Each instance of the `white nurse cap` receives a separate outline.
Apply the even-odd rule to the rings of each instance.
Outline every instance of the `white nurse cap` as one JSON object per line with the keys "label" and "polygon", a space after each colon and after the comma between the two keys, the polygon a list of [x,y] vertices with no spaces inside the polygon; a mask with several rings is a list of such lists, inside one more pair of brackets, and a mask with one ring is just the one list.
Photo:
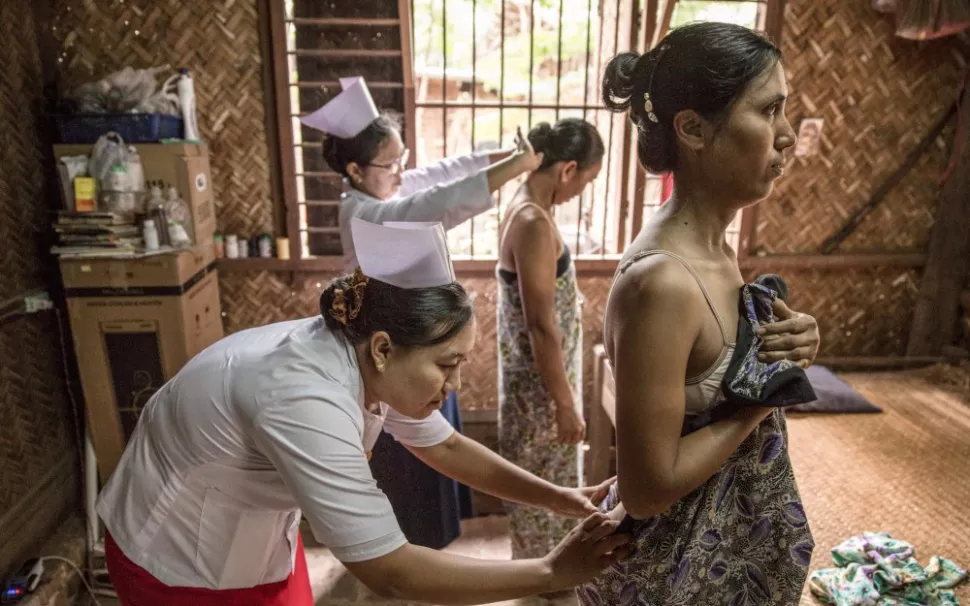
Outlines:
{"label": "white nurse cap", "polygon": [[324,132],[333,136],[345,139],[354,137],[380,116],[363,77],[340,78],[342,92],[316,111],[300,119],[307,126]]}
{"label": "white nurse cap", "polygon": [[351,222],[352,236],[360,269],[365,276],[402,288],[423,288],[441,286],[453,283],[456,279],[448,247],[444,228],[441,223],[407,222],[387,222],[382,225],[367,222],[355,217]]}

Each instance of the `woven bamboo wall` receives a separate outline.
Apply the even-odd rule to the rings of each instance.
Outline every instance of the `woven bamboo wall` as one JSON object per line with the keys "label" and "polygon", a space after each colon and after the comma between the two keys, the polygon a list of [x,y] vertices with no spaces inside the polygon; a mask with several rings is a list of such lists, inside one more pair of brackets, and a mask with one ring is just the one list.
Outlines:
{"label": "woven bamboo wall", "polygon": [[[891,20],[871,10],[868,2],[832,0],[788,0],[786,7],[782,44],[790,92],[787,116],[796,130],[802,118],[825,118],[820,155],[795,159],[771,198],[759,207],[756,246],[769,253],[816,252],[823,241],[838,230],[848,216],[869,198],[928,132],[955,99],[964,64],[955,37],[921,44],[894,37]],[[841,250],[925,250],[938,195],[937,180],[945,165],[952,134],[952,124],[905,179],[841,246]]]}
{"label": "woven bamboo wall", "polygon": [[144,68],[169,64],[174,68],[187,67],[193,74],[201,136],[208,143],[219,230],[247,234],[273,232],[273,211],[266,126],[266,108],[256,0],[228,0],[189,2],[178,0],[128,0],[124,2],[101,2],[93,0],[53,0],[55,15],[54,34],[61,48],[60,77],[65,91],[126,66]]}
{"label": "woven bamboo wall", "polygon": [[[73,418],[65,393],[56,322],[50,313],[16,318],[0,326],[0,519],[0,575],[12,569],[47,529],[41,526],[63,515],[65,500],[50,492],[73,494],[71,484],[50,486],[43,481],[49,473],[64,467],[65,459],[76,452]],[[48,200],[43,173],[43,148],[39,136],[37,111],[43,106],[43,75],[32,12],[32,0],[5,0],[0,3],[0,98],[0,148],[4,155],[0,167],[0,240],[4,246],[0,258],[0,302],[21,295],[27,290],[45,289],[51,261],[39,242],[48,225]],[[33,516],[26,524],[20,516],[25,509]]]}

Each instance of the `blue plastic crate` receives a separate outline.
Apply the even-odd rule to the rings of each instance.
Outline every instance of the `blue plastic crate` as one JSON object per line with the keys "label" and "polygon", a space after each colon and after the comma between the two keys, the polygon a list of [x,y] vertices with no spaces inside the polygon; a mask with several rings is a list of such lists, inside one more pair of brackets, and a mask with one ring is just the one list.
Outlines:
{"label": "blue plastic crate", "polygon": [[93,144],[103,135],[109,132],[117,132],[126,143],[154,143],[164,139],[180,139],[183,135],[183,121],[181,117],[162,114],[81,114],[56,116],[55,120],[61,144]]}

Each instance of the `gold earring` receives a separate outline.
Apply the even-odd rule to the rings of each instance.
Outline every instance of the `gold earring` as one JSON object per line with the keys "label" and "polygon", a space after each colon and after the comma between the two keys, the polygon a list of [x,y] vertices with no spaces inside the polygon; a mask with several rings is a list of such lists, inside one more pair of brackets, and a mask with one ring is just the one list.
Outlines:
{"label": "gold earring", "polygon": [[385,370],[385,365],[382,361],[376,364],[376,367],[378,371],[378,372],[383,373]]}

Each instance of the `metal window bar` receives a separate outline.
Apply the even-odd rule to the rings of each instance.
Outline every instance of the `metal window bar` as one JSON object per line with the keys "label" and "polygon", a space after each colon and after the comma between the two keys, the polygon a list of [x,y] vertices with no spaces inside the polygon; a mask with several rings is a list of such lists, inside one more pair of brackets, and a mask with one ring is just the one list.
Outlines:
{"label": "metal window bar", "polygon": [[[584,66],[583,120],[587,120],[587,112],[589,89],[589,67],[591,54],[592,10],[592,0],[587,0],[586,39],[586,48]],[[580,241],[583,225],[583,214],[582,201],[586,193],[585,191],[579,198],[578,203],[579,207],[577,213],[576,234],[575,250],[580,251]],[[595,187],[588,187],[587,190],[590,194],[591,200],[595,200]],[[592,212],[591,208],[586,211]],[[605,255],[605,245],[603,251]]]}
{"label": "metal window bar", "polygon": [[[612,114],[608,114],[609,124],[609,136],[610,152],[607,157],[607,179],[604,197],[606,201],[610,200],[609,195],[611,182],[613,176],[611,168],[613,157],[613,153],[614,130],[615,120]],[[620,7],[618,3],[615,5],[616,13],[616,17],[614,21],[614,40],[612,52],[614,54],[618,51],[620,16]],[[601,240],[604,251],[605,249],[606,238],[608,222],[606,219],[609,207],[607,204],[604,204],[604,216]],[[622,248],[622,243],[618,243],[618,248]]]}
{"label": "metal window bar", "polygon": [[[539,4],[533,0],[513,5],[517,11],[531,10],[529,15],[516,14],[523,26],[528,19],[530,31],[517,31],[517,39],[527,38],[529,46],[527,89],[521,91],[519,99],[507,97],[506,82],[509,68],[506,44],[507,17],[513,6],[504,1],[497,7],[499,14],[499,65],[496,75],[498,80],[498,100],[492,99],[478,92],[480,60],[478,38],[480,32],[476,0],[471,0],[473,15],[471,27],[473,33],[471,71],[471,100],[453,99],[447,83],[455,78],[442,68],[442,96],[432,101],[423,96],[415,102],[415,107],[424,110],[437,110],[442,112],[441,125],[443,141],[439,148],[446,157],[450,150],[448,118],[457,116],[451,110],[471,110],[471,126],[454,125],[454,128],[465,128],[470,134],[472,149],[477,148],[480,135],[477,121],[481,109],[497,110],[499,148],[504,145],[506,110],[523,110],[531,127],[536,111],[549,111],[558,120],[564,112],[579,115],[603,128],[603,119],[609,119],[609,126],[603,134],[608,152],[606,171],[566,212],[576,211],[574,244],[580,255],[590,251],[583,241],[584,234],[598,249],[594,252],[601,256],[617,252],[623,243],[614,241],[620,232],[613,224],[623,216],[623,212],[610,203],[609,196],[617,187],[622,161],[611,156],[621,152],[622,142],[618,139],[614,116],[604,111],[601,104],[591,100],[591,84],[598,82],[605,60],[620,50],[619,31],[636,10],[633,5],[637,0],[624,0],[624,8],[611,7],[600,16],[599,37],[593,35],[593,0],[586,0],[586,46],[579,56],[583,57],[582,66],[578,68],[574,50],[569,61],[569,75],[583,79],[582,101],[565,94],[563,83],[566,66],[564,55],[566,2],[575,0],[560,0],[559,6],[549,7],[545,14],[555,15],[556,31],[551,31],[552,19],[533,13]],[[425,30],[416,34],[438,36],[442,44],[442,65],[446,66],[454,63],[447,44],[452,35],[447,29],[449,20],[431,24],[432,31]],[[476,238],[482,225],[472,220],[461,236],[464,252],[476,257],[480,252],[480,237]],[[551,94],[552,86],[556,87],[551,101],[537,96],[537,87],[540,83]],[[498,217],[495,227],[501,222],[504,188],[498,192]],[[537,28],[543,28],[543,41],[540,45]],[[442,0],[443,16],[447,14],[446,0]],[[601,196],[604,201],[601,211],[596,205]],[[612,41],[606,32],[611,25],[613,29]],[[413,10],[419,10],[418,3],[412,1]],[[432,28],[441,26],[443,30],[440,34]],[[595,38],[597,46],[594,55],[593,43]],[[430,135],[424,137],[426,147]],[[552,40],[556,46],[553,52]]]}
{"label": "metal window bar", "polygon": [[[500,101],[504,103],[505,97],[505,62],[506,58],[505,54],[506,12],[506,4],[504,0],[501,2],[500,17],[500,80],[499,97]],[[499,108],[499,149],[502,149],[504,141],[504,108]],[[502,217],[503,195],[501,187],[498,192],[497,200],[498,222],[501,224]]]}
{"label": "metal window bar", "polygon": [[556,94],[556,119],[558,122],[560,114],[562,75],[562,30],[563,8],[565,0],[559,0],[557,36],[557,71]]}
{"label": "metal window bar", "polygon": [[531,127],[532,119],[532,109],[534,86],[534,61],[535,39],[535,0],[530,0],[530,7],[529,22],[530,26],[529,47],[529,70],[528,79],[529,83],[528,94],[528,100],[529,106],[527,110],[527,127]]}

